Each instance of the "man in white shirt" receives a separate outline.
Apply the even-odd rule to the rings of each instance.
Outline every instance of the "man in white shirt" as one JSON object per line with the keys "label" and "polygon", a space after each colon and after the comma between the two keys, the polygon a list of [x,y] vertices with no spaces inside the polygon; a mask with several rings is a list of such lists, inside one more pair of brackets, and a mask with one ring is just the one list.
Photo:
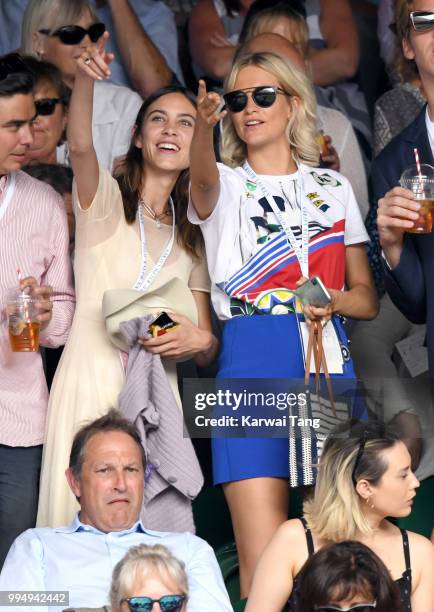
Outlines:
{"label": "man in white shirt", "polygon": [[[159,532],[147,530],[138,518],[142,507],[146,462],[138,431],[133,424],[113,410],[106,415],[80,429],[74,439],[66,476],[72,491],[79,501],[81,510],[69,527],[29,529],[16,539],[11,548],[0,576],[0,591],[45,591],[56,592],[50,599],[59,605],[49,607],[53,612],[68,607],[99,607],[108,604],[112,570],[130,547],[141,543],[165,545],[177,558],[184,562],[189,584],[188,612],[228,612],[232,609],[213,550],[206,542],[190,533]],[[13,609],[21,610],[19,596]],[[40,604],[33,612],[43,612]],[[33,609],[27,605],[27,612]]]}

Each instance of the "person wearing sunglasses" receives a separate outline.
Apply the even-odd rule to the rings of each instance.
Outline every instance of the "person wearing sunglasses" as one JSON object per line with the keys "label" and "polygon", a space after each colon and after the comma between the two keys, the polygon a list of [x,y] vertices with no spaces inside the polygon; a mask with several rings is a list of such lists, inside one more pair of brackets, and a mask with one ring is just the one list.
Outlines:
{"label": "person wearing sunglasses", "polygon": [[[411,470],[411,459],[406,447],[393,429],[373,421],[369,423],[352,423],[333,433],[325,443],[319,465],[318,476],[313,495],[304,502],[304,518],[287,521],[280,527],[265,551],[258,565],[248,603],[245,612],[261,612],[266,604],[268,612],[279,612],[287,601],[290,610],[299,611],[299,597],[300,571],[306,560],[327,545],[345,540],[353,540],[364,544],[374,551],[387,567],[399,591],[402,612],[432,612],[434,608],[433,576],[434,568],[434,550],[428,539],[418,534],[400,529],[389,521],[387,517],[404,517],[410,514],[419,483]],[[375,600],[377,593],[370,593]]]}
{"label": "person wearing sunglasses", "polygon": [[[350,122],[343,113],[335,109],[317,104],[317,121],[318,129],[322,130],[329,144],[326,153],[321,152],[321,166],[340,171],[350,182],[363,219],[366,217],[369,207],[367,179],[359,144]],[[307,55],[308,31],[306,21],[302,17],[285,25],[285,18],[278,13],[270,15],[266,14],[262,17],[260,13],[256,20],[251,23],[251,27],[247,28],[243,36],[243,40],[237,52],[237,58],[246,53],[271,51],[292,62],[309,76],[308,59]],[[286,37],[278,33],[283,24]]]}
{"label": "person wearing sunglasses", "polygon": [[400,602],[399,591],[383,561],[372,550],[362,543],[353,541],[346,541],[325,546],[307,560],[298,577],[299,591],[299,601],[296,612],[406,612]]}
{"label": "person wearing sunglasses", "polygon": [[377,210],[377,225],[379,240],[384,257],[385,287],[395,305],[412,323],[427,324],[427,339],[429,371],[431,380],[434,376],[434,310],[431,306],[434,293],[434,274],[430,263],[434,255],[434,243],[433,234],[421,235],[410,233],[419,214],[419,204],[414,200],[411,192],[398,187],[400,177],[406,168],[415,164],[415,148],[417,148],[420,162],[434,166],[434,77],[432,57],[432,48],[434,33],[434,3],[429,0],[415,0],[411,3],[400,0],[396,6],[396,24],[397,36],[407,60],[416,63],[427,103],[413,122],[386,146],[374,162],[372,169],[373,205]]}
{"label": "person wearing sunglasses", "polygon": [[[36,518],[39,477],[48,401],[48,392],[40,351],[25,353],[11,351],[5,308],[7,292],[20,284],[23,291],[26,286],[37,298],[38,319],[40,324],[40,345],[46,347],[56,347],[65,343],[71,325],[75,302],[68,250],[68,228],[61,198],[51,188],[32,178],[21,170],[33,141],[34,123],[36,115],[33,95],[34,77],[21,57],[14,53],[0,58],[0,382],[0,411],[2,415],[0,429],[0,569],[12,540],[24,530],[34,526]],[[23,281],[17,273],[17,267],[22,271]]]}
{"label": "person wearing sunglasses", "polygon": [[186,612],[188,601],[188,580],[184,563],[179,560],[163,545],[158,545],[151,546],[144,544],[130,548],[121,561],[114,568],[110,593],[111,608],[112,612]]}
{"label": "person wearing sunglasses", "polygon": [[35,77],[34,97],[37,116],[34,123],[34,141],[28,150],[26,165],[45,163],[43,164],[69,163],[67,152],[64,142],[66,138],[67,109],[70,93],[69,88],[64,84],[61,73],[54,65],[30,56],[24,56],[24,61]]}
{"label": "person wearing sunglasses", "polygon": [[[88,0],[29,0],[23,18],[21,47],[24,53],[52,63],[60,70],[64,82],[69,88],[73,87],[77,68],[76,61],[88,45],[104,39],[108,36],[106,29]],[[104,167],[112,169],[114,160],[125,153],[128,148],[131,130],[142,101],[141,97],[130,89],[99,81],[95,86],[93,124],[95,147],[99,161]],[[45,112],[49,109],[46,105]]]}
{"label": "person wearing sunglasses", "polygon": [[[220,319],[225,321],[219,378],[305,378],[298,314],[293,292],[304,277],[318,274],[333,298],[326,308],[305,307],[306,325],[337,313],[357,318],[370,318],[376,316],[377,304],[363,244],[367,238],[362,219],[349,182],[339,173],[318,168],[319,150],[316,138],[315,105],[312,89],[307,77],[293,64],[272,53],[259,53],[241,57],[234,65],[225,85],[223,100],[215,92],[207,93],[203,81],[198,88],[198,117],[191,149],[191,198],[189,206],[189,219],[200,226],[204,236],[211,279],[213,304]],[[258,557],[288,512],[288,479],[291,471],[291,487],[314,482],[314,475],[310,465],[316,461],[317,446],[315,441],[306,449],[300,448],[301,436],[294,435],[290,442],[283,438],[213,438],[214,483],[222,484],[231,512],[240,562],[241,590],[247,596]],[[223,118],[220,153],[224,164],[217,164],[213,148],[212,127]],[[344,339],[344,333],[334,317],[332,326]],[[335,240],[329,241],[329,232],[338,238],[339,246],[335,251]],[[303,462],[294,459],[300,452],[304,458]],[[225,103],[225,111],[219,112],[220,102]],[[341,376],[353,375],[340,369]],[[341,291],[346,279],[348,290]]]}

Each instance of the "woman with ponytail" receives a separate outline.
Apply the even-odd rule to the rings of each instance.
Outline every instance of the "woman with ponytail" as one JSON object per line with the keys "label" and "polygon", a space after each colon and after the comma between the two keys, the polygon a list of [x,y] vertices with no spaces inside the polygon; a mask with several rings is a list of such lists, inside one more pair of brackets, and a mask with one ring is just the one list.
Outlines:
{"label": "woman with ponytail", "polygon": [[[312,560],[314,553],[332,544],[351,540],[361,543],[371,549],[387,567],[399,593],[400,604],[397,608],[378,605],[378,609],[390,612],[434,612],[433,575],[433,549],[429,540],[419,534],[402,530],[391,522],[387,517],[404,517],[410,514],[419,483],[412,471],[410,455],[405,445],[392,430],[373,422],[369,423],[351,423],[347,430],[336,432],[326,440],[321,457],[314,493],[304,504],[304,518],[288,520],[281,525],[265,550],[256,570],[246,612],[280,612],[285,605],[290,612],[303,612],[335,610],[361,611],[366,608],[353,607],[348,599],[356,590],[340,588],[327,593],[325,587],[319,594],[320,586],[317,580],[315,590],[309,584],[305,562],[309,559],[308,568],[316,565]],[[332,582],[332,573],[323,568],[324,582]],[[373,599],[380,603],[379,592],[373,592]],[[338,565],[336,558],[333,562],[333,571],[337,571]],[[308,603],[320,604],[310,607]],[[340,607],[344,599],[346,606]],[[361,579],[360,567],[357,573]]]}
{"label": "woman with ponytail", "polygon": [[[199,229],[192,226],[186,221],[189,152],[196,116],[195,102],[184,88],[167,87],[148,97],[139,111],[127,155],[116,164],[115,178],[98,164],[92,138],[92,101],[95,80],[104,80],[110,73],[108,66],[112,58],[104,49],[107,33],[94,45],[88,46],[77,60],[78,68],[70,103],[68,138],[71,162],[75,178],[73,198],[76,221],[75,274],[77,296],[76,316],[51,391],[41,482],[38,525],[55,527],[69,523],[77,509],[76,501],[68,490],[64,474],[73,435],[78,424],[98,417],[118,404],[118,396],[124,384],[127,356],[118,330],[120,322],[143,315],[167,311],[178,326],[168,334],[142,341],[145,350],[161,356],[176,399],[180,402],[176,382],[176,360],[193,357],[199,365],[206,365],[216,353],[217,341],[211,331],[209,303],[209,282]],[[139,302],[146,310],[140,314],[137,310]],[[132,309],[123,308],[127,300]]]}

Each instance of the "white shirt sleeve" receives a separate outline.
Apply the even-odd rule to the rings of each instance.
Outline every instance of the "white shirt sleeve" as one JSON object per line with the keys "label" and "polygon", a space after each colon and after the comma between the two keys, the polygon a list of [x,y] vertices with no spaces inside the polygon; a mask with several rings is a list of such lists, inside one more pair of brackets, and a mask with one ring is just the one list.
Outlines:
{"label": "white shirt sleeve", "polygon": [[[0,576],[0,591],[15,591],[18,597],[21,591],[46,591],[43,569],[43,549],[41,541],[31,528],[23,533],[15,540],[10,549],[3,566]],[[48,612],[48,606],[24,606],[18,603],[7,607],[9,612]]]}
{"label": "white shirt sleeve", "polygon": [[233,609],[230,602],[218,563],[213,550],[205,541],[198,537],[188,533],[188,539],[189,553],[188,560],[184,559],[188,576],[189,586],[189,591],[188,612],[232,612]]}
{"label": "white shirt sleeve", "polygon": [[347,246],[355,244],[364,243],[369,241],[369,236],[366,230],[359,207],[356,201],[353,190],[348,180],[345,179],[344,187],[346,191],[345,196],[346,207],[345,224],[345,234],[344,239],[346,247]]}
{"label": "white shirt sleeve", "polygon": [[226,212],[229,207],[231,214],[236,212],[236,207],[239,203],[242,192],[242,181],[239,173],[227,166],[221,163],[217,163],[219,173],[219,177],[220,188],[218,200],[211,215],[205,219],[200,219],[195,209],[190,194],[187,216],[189,221],[194,224],[204,226],[209,225],[214,222]]}

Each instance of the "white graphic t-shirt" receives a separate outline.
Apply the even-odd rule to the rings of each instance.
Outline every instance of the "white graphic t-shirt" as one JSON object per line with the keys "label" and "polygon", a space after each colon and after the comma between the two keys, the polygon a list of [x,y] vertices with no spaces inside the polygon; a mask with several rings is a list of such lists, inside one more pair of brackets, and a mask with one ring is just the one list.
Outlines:
{"label": "white graphic t-shirt", "polygon": [[[211,296],[217,315],[222,319],[257,313],[276,314],[293,310],[293,295],[291,290],[301,275],[301,270],[297,257],[259,185],[248,177],[242,167],[233,169],[218,163],[220,178],[220,195],[214,211],[206,220],[200,220],[190,200],[187,216],[192,223],[200,225],[204,236],[209,271],[212,282]],[[317,274],[328,288],[343,289],[345,277],[345,246],[365,242],[369,239],[350,184],[346,178],[333,170],[314,168],[300,164],[296,173],[284,176],[262,175],[258,177],[289,224],[296,239],[302,241],[302,221],[301,206],[305,207],[308,214],[309,248],[309,276]]]}

